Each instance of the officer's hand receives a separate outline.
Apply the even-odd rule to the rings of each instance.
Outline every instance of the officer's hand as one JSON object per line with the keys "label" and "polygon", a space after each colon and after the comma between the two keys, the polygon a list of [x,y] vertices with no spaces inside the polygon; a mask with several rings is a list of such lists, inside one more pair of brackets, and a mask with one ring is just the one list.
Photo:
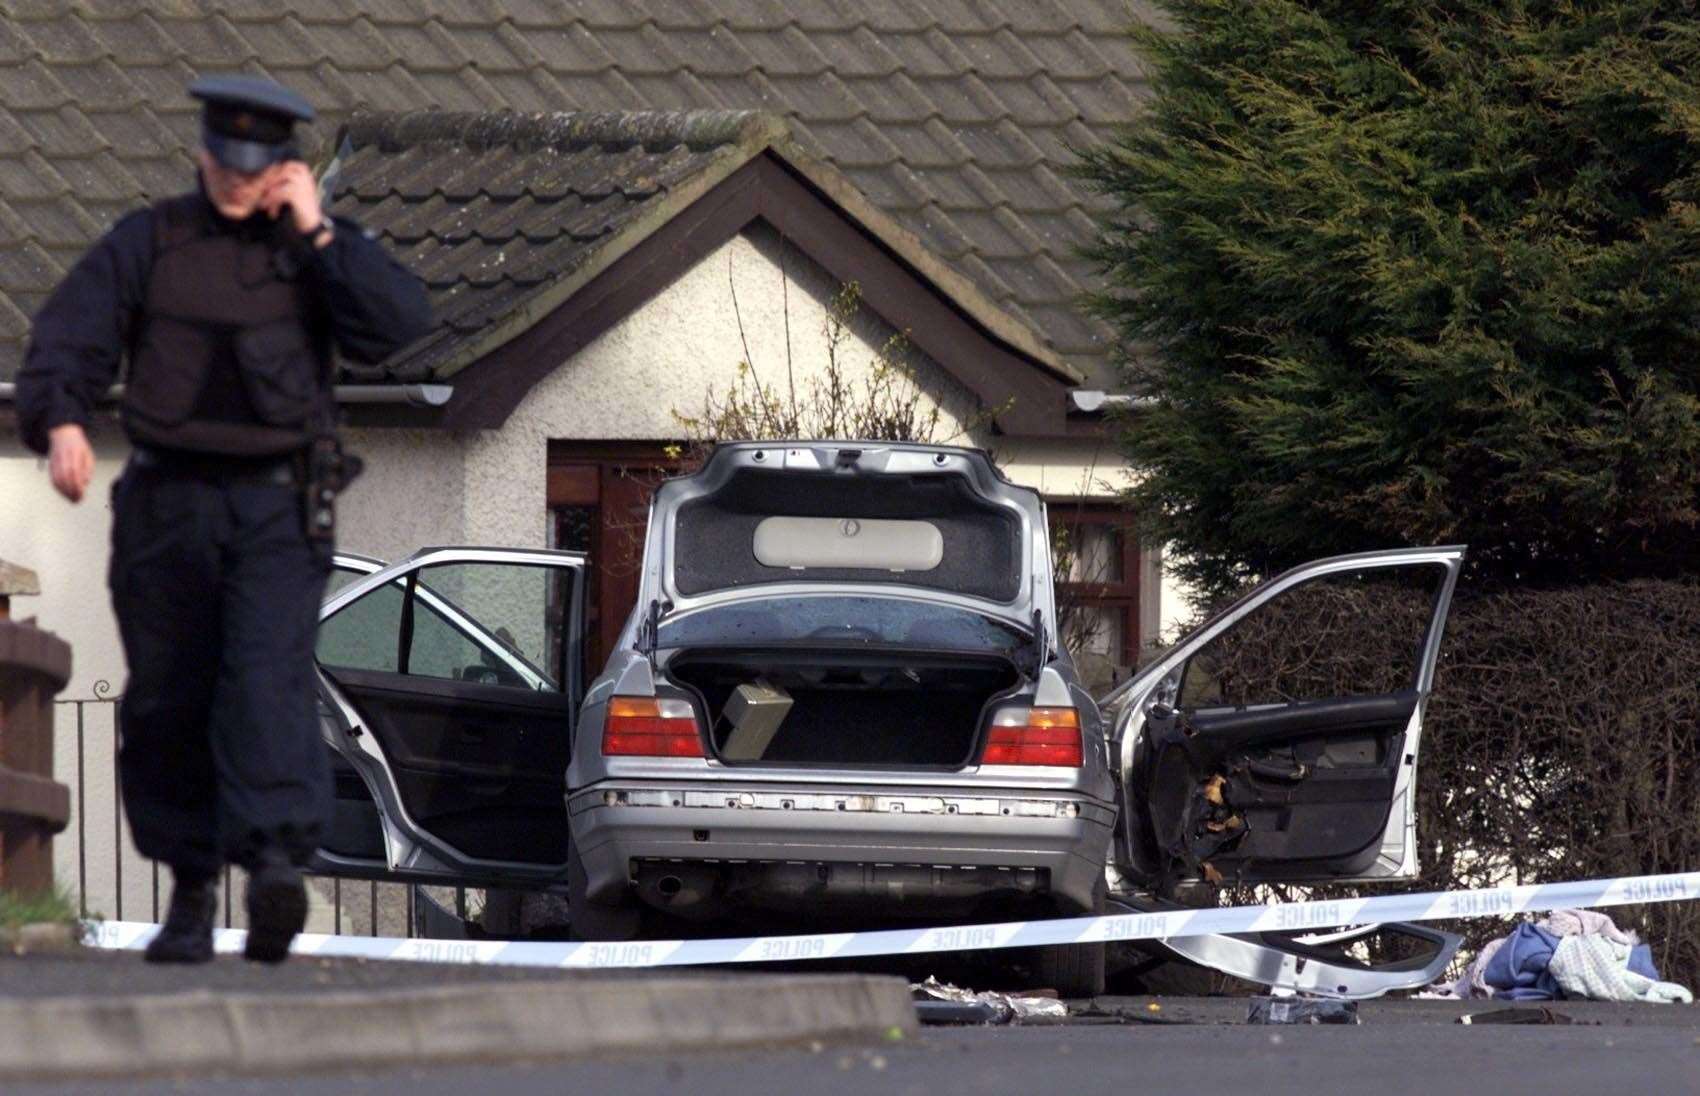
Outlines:
{"label": "officer's hand", "polygon": [[289,207],[296,230],[304,234],[321,227],[325,220],[320,206],[317,181],[304,161],[290,160],[273,166],[269,171],[271,176],[265,194],[261,200],[261,208],[272,218],[278,217],[285,204]]}
{"label": "officer's hand", "polygon": [[50,429],[49,471],[52,484],[63,496],[75,504],[81,500],[91,480],[94,464],[94,454],[82,425],[64,424]]}

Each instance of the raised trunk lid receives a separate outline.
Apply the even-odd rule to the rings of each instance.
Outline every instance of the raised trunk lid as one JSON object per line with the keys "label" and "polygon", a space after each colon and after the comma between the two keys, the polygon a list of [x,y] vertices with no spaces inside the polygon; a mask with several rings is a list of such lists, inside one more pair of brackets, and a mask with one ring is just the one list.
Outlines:
{"label": "raised trunk lid", "polygon": [[658,600],[667,614],[755,593],[770,597],[835,589],[868,593],[910,594],[961,605],[1030,627],[1037,609],[1053,634],[1049,549],[1043,504],[1036,492],[1006,482],[982,451],[905,443],[755,442],[719,446],[700,472],[664,483],[655,495],[646,547],[640,607]]}

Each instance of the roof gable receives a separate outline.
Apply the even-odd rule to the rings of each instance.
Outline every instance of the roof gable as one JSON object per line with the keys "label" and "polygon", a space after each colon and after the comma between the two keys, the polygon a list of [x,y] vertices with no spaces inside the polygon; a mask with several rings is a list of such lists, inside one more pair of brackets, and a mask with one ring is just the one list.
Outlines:
{"label": "roof gable", "polygon": [[777,120],[751,112],[514,115],[414,112],[399,115],[358,115],[343,133],[340,152],[326,178],[333,211],[359,220],[425,281],[432,298],[435,329],[375,369],[384,380],[443,379],[500,346],[569,296],[610,262],[771,143],[782,129]]}
{"label": "roof gable", "polygon": [[768,221],[840,280],[861,283],[865,302],[994,408],[1003,429],[1026,433],[1062,433],[1065,388],[1080,379],[1046,350],[1034,335],[867,202],[840,175],[796,150],[776,118],[745,112],[512,115],[413,114],[357,116],[326,179],[337,212],[356,216],[426,280],[436,305],[437,328],[378,368],[384,380],[455,380],[456,396],[438,421],[456,428],[498,427],[533,384],[719,244],[757,220]]}

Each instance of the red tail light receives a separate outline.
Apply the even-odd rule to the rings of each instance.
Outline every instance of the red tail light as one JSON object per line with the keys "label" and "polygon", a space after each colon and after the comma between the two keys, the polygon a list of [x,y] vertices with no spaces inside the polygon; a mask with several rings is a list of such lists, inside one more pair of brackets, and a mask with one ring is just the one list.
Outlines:
{"label": "red tail light", "polygon": [[981,760],[984,765],[1031,765],[1080,767],[1083,762],[1082,740],[1077,711],[1072,708],[1005,708],[995,715]]}
{"label": "red tail light", "polygon": [[695,710],[688,701],[664,698],[624,697],[617,696],[610,699],[603,732],[602,753],[607,756],[704,757]]}

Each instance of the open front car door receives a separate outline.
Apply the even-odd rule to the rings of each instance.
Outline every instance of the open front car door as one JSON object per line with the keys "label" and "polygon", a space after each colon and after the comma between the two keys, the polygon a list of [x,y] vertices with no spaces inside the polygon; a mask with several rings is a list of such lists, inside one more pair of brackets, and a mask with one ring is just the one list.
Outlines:
{"label": "open front car door", "polygon": [[581,688],[580,637],[584,558],[576,553],[490,549],[431,549],[350,582],[325,601],[316,650],[327,740],[337,756],[336,820],[314,867],[323,873],[444,883],[552,882],[564,876],[569,841],[564,782]]}
{"label": "open front car door", "polygon": [[[1432,685],[1446,615],[1464,555],[1462,546],[1358,554],[1316,561],[1269,581],[1197,630],[1105,702],[1119,709],[1113,745],[1124,781],[1120,861],[1130,881],[1162,894],[1182,882],[1356,881],[1412,877],[1416,872],[1414,790],[1423,714]],[[1373,645],[1353,638],[1375,634]]]}

